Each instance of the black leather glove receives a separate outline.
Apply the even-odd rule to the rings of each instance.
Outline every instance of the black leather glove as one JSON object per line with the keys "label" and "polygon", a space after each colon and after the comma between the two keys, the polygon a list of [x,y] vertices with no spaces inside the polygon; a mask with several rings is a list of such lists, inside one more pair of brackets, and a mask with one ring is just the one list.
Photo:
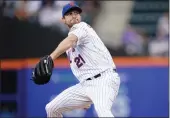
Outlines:
{"label": "black leather glove", "polygon": [[36,65],[32,73],[32,80],[33,80],[35,84],[40,85],[47,84],[50,80],[52,73],[54,65],[52,58],[48,55],[46,56],[45,56],[42,58],[40,60]]}

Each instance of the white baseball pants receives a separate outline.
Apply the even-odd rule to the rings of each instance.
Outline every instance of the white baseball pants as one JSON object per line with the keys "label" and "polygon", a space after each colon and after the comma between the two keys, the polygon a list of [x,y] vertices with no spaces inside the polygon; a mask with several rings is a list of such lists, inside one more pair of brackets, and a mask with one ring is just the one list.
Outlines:
{"label": "white baseball pants", "polygon": [[61,93],[55,98],[50,102],[47,104],[45,108],[47,113],[47,117],[62,117],[62,114],[63,112],[75,109],[84,108],[90,104],[94,104],[95,109],[98,116],[99,117],[113,117],[111,110],[113,103],[114,100],[118,93],[118,91],[120,84],[120,80],[119,75],[113,70],[109,69],[101,73],[101,76],[97,78],[92,78],[92,80],[88,80],[81,83],[79,83],[65,90]]}

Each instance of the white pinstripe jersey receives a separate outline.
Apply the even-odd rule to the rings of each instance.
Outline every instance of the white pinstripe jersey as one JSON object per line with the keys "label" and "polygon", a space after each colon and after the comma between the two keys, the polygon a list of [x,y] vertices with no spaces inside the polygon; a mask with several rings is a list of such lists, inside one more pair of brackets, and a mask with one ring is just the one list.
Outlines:
{"label": "white pinstripe jersey", "polygon": [[92,77],[110,68],[112,69],[116,68],[111,55],[110,54],[108,50],[104,44],[96,33],[91,26],[84,22],[80,22],[80,23],[73,25],[68,34],[68,35],[73,34],[77,36],[78,38],[78,40],[76,44],[71,48],[66,51],[66,53],[70,62],[70,66],[72,71],[75,76],[80,82],[90,77]]}

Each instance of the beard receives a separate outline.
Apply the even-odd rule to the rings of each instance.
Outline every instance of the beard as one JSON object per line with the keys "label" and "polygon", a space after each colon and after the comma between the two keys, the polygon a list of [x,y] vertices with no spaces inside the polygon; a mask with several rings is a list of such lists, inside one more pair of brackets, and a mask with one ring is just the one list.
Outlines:
{"label": "beard", "polygon": [[74,19],[72,20],[68,23],[65,24],[69,25],[67,26],[71,28],[74,24],[76,24],[80,22],[78,19]]}
{"label": "beard", "polygon": [[71,20],[70,24],[74,25],[75,24],[79,23],[79,20],[78,19],[75,19]]}

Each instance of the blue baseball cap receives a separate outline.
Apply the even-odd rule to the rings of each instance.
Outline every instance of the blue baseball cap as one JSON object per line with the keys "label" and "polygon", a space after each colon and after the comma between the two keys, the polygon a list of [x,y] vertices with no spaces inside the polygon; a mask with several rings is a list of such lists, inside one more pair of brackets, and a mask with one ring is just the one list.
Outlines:
{"label": "blue baseball cap", "polygon": [[77,5],[73,2],[66,4],[63,8],[62,12],[62,16],[63,18],[65,14],[72,10],[77,10],[80,14],[82,11],[82,9]]}

